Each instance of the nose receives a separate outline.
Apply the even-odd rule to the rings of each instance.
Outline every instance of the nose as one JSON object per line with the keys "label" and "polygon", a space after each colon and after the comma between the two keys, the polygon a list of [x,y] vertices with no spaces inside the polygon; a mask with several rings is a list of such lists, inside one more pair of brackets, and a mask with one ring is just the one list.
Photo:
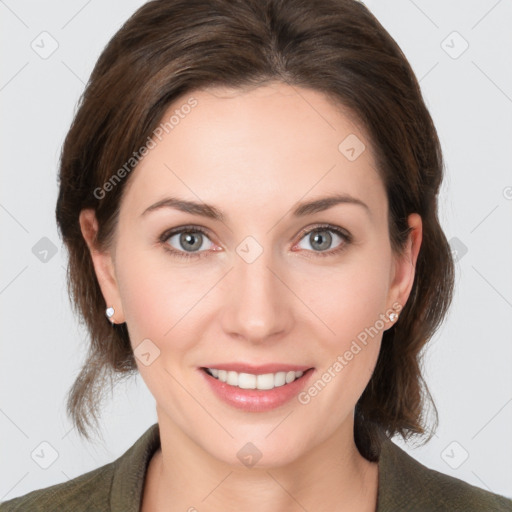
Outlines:
{"label": "nose", "polygon": [[234,268],[228,273],[221,315],[222,328],[226,334],[232,337],[246,340],[252,343],[263,343],[268,340],[274,342],[280,337],[284,336],[291,328],[293,320],[293,294],[286,284],[286,278],[283,271],[279,271],[275,263],[270,256],[270,251],[265,251],[254,261],[250,263],[237,255],[234,261]]}

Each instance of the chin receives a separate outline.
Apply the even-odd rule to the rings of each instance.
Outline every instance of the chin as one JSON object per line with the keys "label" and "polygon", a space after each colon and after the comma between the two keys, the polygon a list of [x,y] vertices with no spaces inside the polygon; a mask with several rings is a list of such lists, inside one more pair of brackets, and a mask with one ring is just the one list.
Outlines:
{"label": "chin", "polygon": [[260,434],[251,438],[251,436],[238,436],[234,439],[223,442],[219,441],[218,446],[203,446],[204,450],[210,453],[213,458],[232,467],[243,469],[270,469],[283,467],[294,462],[303,454],[298,448],[299,442],[289,435],[283,435],[279,436],[274,433],[269,436],[271,437],[275,435],[275,439],[264,439],[268,431],[266,428],[263,436]]}

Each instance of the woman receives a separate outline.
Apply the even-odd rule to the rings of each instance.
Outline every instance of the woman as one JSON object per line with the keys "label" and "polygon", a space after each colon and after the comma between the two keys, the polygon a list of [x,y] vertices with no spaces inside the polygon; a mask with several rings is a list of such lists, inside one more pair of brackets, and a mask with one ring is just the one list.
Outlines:
{"label": "woman", "polygon": [[56,218],[69,252],[69,283],[72,297],[91,334],[90,354],[71,391],[67,405],[78,430],[86,437],[97,418],[97,407],[106,375],[139,372],[156,400],[158,421],[119,460],[72,480],[5,502],[0,510],[115,510],[124,511],[213,510],[281,511],[512,510],[512,501],[422,466],[389,440],[394,435],[427,437],[423,414],[428,394],[420,374],[420,352],[445,317],[452,297],[454,271],[450,249],[437,217],[437,200],[443,168],[440,144],[414,74],[399,47],[363,4],[352,0],[194,0],[154,0],[141,7],[111,40],[97,63],[63,147]]}

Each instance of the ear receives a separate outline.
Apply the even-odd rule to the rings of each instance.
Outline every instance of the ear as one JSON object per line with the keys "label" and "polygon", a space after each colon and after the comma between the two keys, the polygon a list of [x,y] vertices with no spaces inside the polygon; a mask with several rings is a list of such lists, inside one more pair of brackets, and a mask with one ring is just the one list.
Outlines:
{"label": "ear", "polygon": [[422,240],[422,220],[420,214],[414,213],[409,215],[408,219],[408,223],[412,230],[409,235],[403,254],[395,258],[395,263],[391,278],[390,289],[388,297],[391,302],[390,308],[398,312],[402,310],[408,300],[414,281],[416,264]]}
{"label": "ear", "polygon": [[125,320],[117,282],[115,274],[113,258],[110,251],[101,251],[97,248],[96,241],[96,237],[98,230],[98,223],[93,209],[84,209],[80,212],[79,219],[82,234],[88,246],[91,256],[98,281],[106,304],[105,308],[109,307],[113,307],[115,312],[113,316],[110,320],[115,323],[123,323]]}

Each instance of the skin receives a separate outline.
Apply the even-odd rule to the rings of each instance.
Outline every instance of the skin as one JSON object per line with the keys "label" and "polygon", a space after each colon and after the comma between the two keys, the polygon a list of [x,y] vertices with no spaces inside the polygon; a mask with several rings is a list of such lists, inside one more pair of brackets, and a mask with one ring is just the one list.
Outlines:
{"label": "skin", "polygon": [[[138,370],[156,401],[162,446],[151,459],[145,483],[142,510],[249,511],[375,511],[379,468],[359,454],[353,436],[354,409],[374,370],[384,331],[394,323],[387,320],[382,330],[306,405],[294,399],[270,412],[245,412],[225,404],[214,395],[197,368],[215,362],[247,361],[256,364],[276,362],[314,366],[313,384],[348,349],[358,333],[371,326],[394,304],[405,305],[410,294],[422,235],[421,217],[413,213],[407,221],[413,229],[402,257],[391,251],[387,222],[388,204],[384,186],[377,172],[369,140],[362,129],[320,92],[277,82],[247,90],[219,88],[197,91],[170,105],[165,120],[192,95],[199,103],[145,156],[131,175],[123,196],[114,246],[102,253],[92,244],[97,225],[92,209],[80,212],[81,230],[89,246],[106,305],[115,307],[114,322],[126,322],[134,349],[146,338],[159,348],[161,354],[147,367],[137,358]],[[180,245],[179,234],[160,244],[157,239],[168,229],[192,224],[203,227],[208,233],[199,249],[205,257],[179,258],[165,250],[165,244],[187,255],[187,246]],[[223,222],[164,207],[141,217],[146,208],[169,195],[215,205],[226,217]],[[348,193],[368,205],[368,209],[348,202],[298,219],[290,213],[296,204],[336,193]],[[320,250],[308,232],[323,222],[348,231],[354,239],[348,244],[332,232],[331,244]],[[350,162],[337,146],[351,133],[367,145],[358,158]],[[235,251],[246,236],[253,236],[264,252],[250,264]],[[236,454],[249,441],[264,455],[253,468],[242,465]],[[343,252],[332,253],[345,244]]]}

